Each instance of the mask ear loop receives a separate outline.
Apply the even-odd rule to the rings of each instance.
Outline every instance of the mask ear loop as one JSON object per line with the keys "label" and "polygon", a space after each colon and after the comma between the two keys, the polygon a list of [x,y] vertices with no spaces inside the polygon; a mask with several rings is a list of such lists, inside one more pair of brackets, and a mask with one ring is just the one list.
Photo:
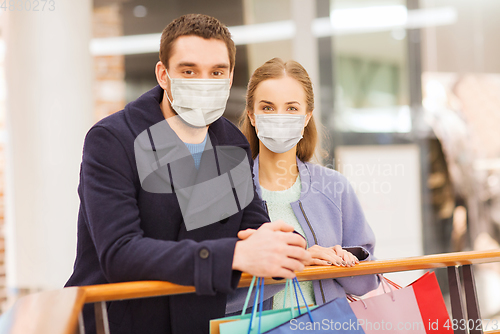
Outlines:
{"label": "mask ear loop", "polygon": [[[170,83],[170,89],[172,85],[172,80],[168,73],[167,69],[165,67],[165,72],[166,72],[168,79],[169,77]],[[171,103],[169,104],[173,105],[173,103],[170,99],[166,90],[165,89],[165,94],[167,98],[167,100]]]}

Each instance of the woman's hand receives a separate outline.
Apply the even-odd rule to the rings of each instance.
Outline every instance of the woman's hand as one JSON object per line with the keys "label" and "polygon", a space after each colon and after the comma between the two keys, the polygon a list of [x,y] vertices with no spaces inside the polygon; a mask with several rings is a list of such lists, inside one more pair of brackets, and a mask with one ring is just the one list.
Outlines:
{"label": "woman's hand", "polygon": [[330,247],[335,251],[336,255],[343,259],[343,260],[346,264],[346,266],[354,266],[354,265],[359,263],[359,261],[357,257],[348,251],[343,249],[340,245],[337,245],[333,247]]}
{"label": "woman's hand", "polygon": [[344,266],[344,260],[336,254],[336,252],[333,248],[329,247],[323,247],[318,245],[314,245],[306,250],[311,254],[312,258],[306,265],[327,265]]}
{"label": "woman's hand", "polygon": [[306,250],[311,254],[312,258],[306,265],[324,265],[347,266],[353,266],[360,261],[351,253],[345,250],[339,245],[332,247],[323,247],[318,245],[314,245]]}

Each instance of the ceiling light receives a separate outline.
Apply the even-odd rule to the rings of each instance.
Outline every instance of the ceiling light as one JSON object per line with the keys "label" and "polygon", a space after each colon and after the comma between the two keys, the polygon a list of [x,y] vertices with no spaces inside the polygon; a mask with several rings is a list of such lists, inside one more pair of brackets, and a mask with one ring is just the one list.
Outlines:
{"label": "ceiling light", "polygon": [[[448,7],[408,10],[403,6],[381,6],[373,7],[342,9],[335,9],[330,13],[330,17],[316,18],[312,23],[312,31],[314,36],[318,38],[338,35],[366,33],[384,31],[391,31],[394,38],[404,38],[402,31],[406,29],[412,29],[453,24],[457,21],[457,9],[453,7]],[[93,38],[90,47],[92,55],[138,54],[158,52],[161,33],[156,34],[136,35],[106,38]],[[292,20],[228,27],[236,45],[242,45],[292,39],[296,33],[296,26]],[[133,9],[140,7],[147,13],[147,9],[143,6],[137,6]]]}
{"label": "ceiling light", "polygon": [[139,5],[137,6],[135,6],[133,10],[133,13],[135,17],[142,18],[146,16],[147,14],[147,8],[145,6]]}
{"label": "ceiling light", "polygon": [[389,28],[400,27],[404,26],[407,20],[408,14],[406,7],[402,5],[395,6],[375,6],[359,8],[335,9],[330,12],[330,18],[331,24],[334,30],[340,29],[346,31],[354,32],[359,31],[363,31],[367,29],[380,30],[378,29],[385,30]]}

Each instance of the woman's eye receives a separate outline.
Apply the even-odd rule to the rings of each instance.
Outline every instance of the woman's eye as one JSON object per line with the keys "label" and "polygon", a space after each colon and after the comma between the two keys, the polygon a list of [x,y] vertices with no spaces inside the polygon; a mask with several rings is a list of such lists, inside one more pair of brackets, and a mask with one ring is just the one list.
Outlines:
{"label": "woman's eye", "polygon": [[299,110],[295,107],[289,107],[288,110],[293,111],[297,111]]}
{"label": "woman's eye", "polygon": [[272,108],[269,106],[264,106],[263,109],[265,111],[272,111]]}

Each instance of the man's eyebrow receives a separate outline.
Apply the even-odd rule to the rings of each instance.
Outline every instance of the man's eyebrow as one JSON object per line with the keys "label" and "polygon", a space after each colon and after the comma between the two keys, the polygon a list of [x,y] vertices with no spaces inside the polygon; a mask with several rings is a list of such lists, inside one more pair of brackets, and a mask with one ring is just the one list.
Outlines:
{"label": "man's eyebrow", "polygon": [[177,63],[177,67],[195,67],[196,65],[195,63],[189,62],[182,62],[178,64]]}
{"label": "man's eyebrow", "polygon": [[213,68],[222,69],[227,69],[229,68],[229,64],[225,63],[221,63],[221,64],[214,65]]}

